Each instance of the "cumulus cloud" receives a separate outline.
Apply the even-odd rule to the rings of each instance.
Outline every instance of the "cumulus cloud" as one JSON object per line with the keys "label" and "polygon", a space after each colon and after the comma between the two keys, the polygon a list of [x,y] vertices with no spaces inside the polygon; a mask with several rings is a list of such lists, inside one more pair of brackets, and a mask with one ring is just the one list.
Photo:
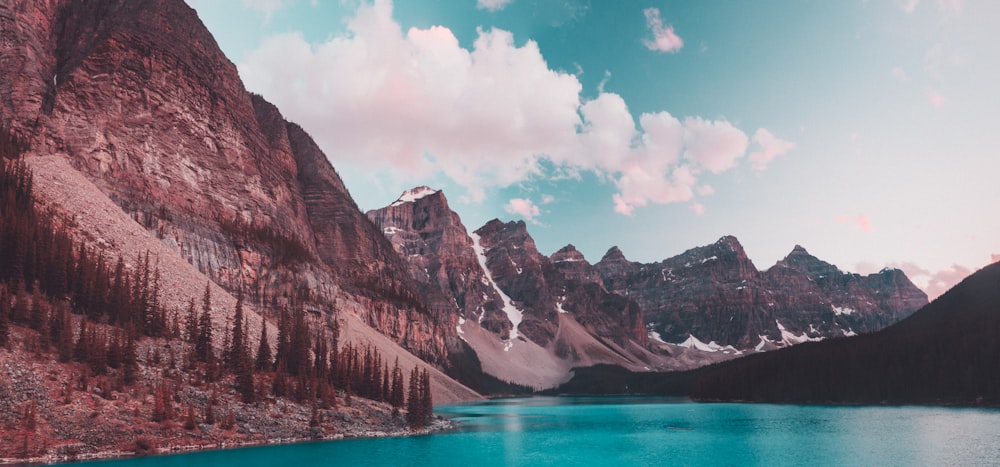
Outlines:
{"label": "cumulus cloud", "polygon": [[711,121],[697,117],[687,117],[684,122],[685,134],[685,158],[713,173],[720,173],[734,167],[737,163],[738,159],[744,156],[748,145],[748,139],[745,133],[733,126],[726,120]]}
{"label": "cumulus cloud", "polygon": [[753,142],[757,149],[747,157],[753,167],[757,170],[763,170],[775,158],[784,155],[795,148],[795,143],[783,140],[775,136],[768,130],[761,128],[756,131],[753,137]]}
{"label": "cumulus cloud", "polygon": [[518,215],[531,222],[535,222],[535,218],[541,214],[540,208],[529,199],[519,198],[512,198],[504,207],[505,211],[511,214]]}
{"label": "cumulus cloud", "polygon": [[487,10],[491,12],[499,11],[503,9],[513,1],[511,0],[477,0],[477,8]]}
{"label": "cumulus cloud", "polygon": [[647,26],[653,35],[652,41],[648,39],[643,42],[649,50],[664,52],[676,52],[683,47],[683,40],[675,33],[672,25],[664,26],[658,8],[648,8],[643,11],[645,16]]}
{"label": "cumulus cloud", "polygon": [[[627,215],[645,205],[686,202],[713,193],[699,178],[733,169],[746,157],[749,137],[725,119],[712,120],[694,116],[679,119],[666,111],[643,113],[636,120],[621,95],[601,91],[592,100],[581,97],[582,87],[576,75],[550,69],[534,41],[516,45],[512,33],[498,29],[480,30],[470,50],[462,47],[450,29],[438,26],[404,31],[392,17],[392,2],[384,0],[361,4],[348,24],[346,33],[312,45],[296,32],[267,37],[238,67],[247,87],[278,105],[286,116],[311,132],[333,163],[409,180],[445,176],[467,190],[466,199],[480,202],[489,188],[506,187],[536,177],[571,177],[587,170],[618,188],[612,199],[615,211]],[[764,164],[795,146],[762,129],[755,132],[753,165]]]}

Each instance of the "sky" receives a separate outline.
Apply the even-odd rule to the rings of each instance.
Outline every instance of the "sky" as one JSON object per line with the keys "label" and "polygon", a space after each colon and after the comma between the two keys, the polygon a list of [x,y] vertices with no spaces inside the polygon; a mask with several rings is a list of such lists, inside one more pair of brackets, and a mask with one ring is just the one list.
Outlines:
{"label": "sky", "polygon": [[889,266],[902,269],[933,298],[976,269],[1000,259],[1000,196],[997,117],[1000,101],[1000,48],[993,32],[1000,21],[1000,2],[985,0],[751,1],[449,0],[188,0],[240,73],[247,88],[277,105],[286,118],[303,126],[323,149],[363,211],[387,206],[405,190],[423,184],[443,191],[467,228],[473,231],[491,219],[524,220],[541,253],[550,254],[571,242],[593,263],[615,244],[633,261],[656,262],[727,235],[736,235],[759,270],[770,267],[798,245],[846,271],[868,274]]}

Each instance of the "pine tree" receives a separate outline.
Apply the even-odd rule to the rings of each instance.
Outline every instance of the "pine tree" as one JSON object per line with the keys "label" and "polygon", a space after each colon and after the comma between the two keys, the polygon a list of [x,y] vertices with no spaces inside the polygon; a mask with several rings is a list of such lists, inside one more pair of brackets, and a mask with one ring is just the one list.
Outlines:
{"label": "pine tree", "polygon": [[135,339],[130,336],[126,336],[125,344],[122,353],[122,365],[123,381],[125,385],[130,385],[137,381],[139,373],[139,368],[137,360],[137,352]]}
{"label": "pine tree", "polygon": [[63,362],[67,362],[71,360],[73,356],[73,339],[72,320],[69,312],[63,307],[58,314],[60,331],[57,340],[58,361]]}
{"label": "pine tree", "polygon": [[231,334],[232,338],[226,351],[227,363],[229,368],[235,372],[239,371],[241,366],[245,366],[247,358],[247,340],[245,337],[245,328],[243,307],[244,297],[242,289],[240,289],[237,296],[237,302],[235,307],[234,320]]}
{"label": "pine tree", "polygon": [[389,402],[393,405],[394,408],[399,409],[403,407],[404,403],[404,391],[403,372],[399,366],[398,357],[395,362],[392,374],[392,386],[390,390]]}
{"label": "pine tree", "polygon": [[272,363],[271,356],[271,351],[267,336],[267,323],[262,320],[262,327],[260,340],[255,361],[255,371],[270,371]]}
{"label": "pine tree", "polygon": [[422,409],[420,376],[419,369],[415,366],[410,374],[407,398],[407,423],[410,428],[418,428],[423,426],[423,417],[421,413]]}
{"label": "pine tree", "polygon": [[121,326],[125,323],[124,318],[124,314],[129,306],[129,289],[130,287],[125,270],[124,259],[119,256],[118,261],[115,267],[114,276],[109,297],[109,304],[108,308],[109,322]]}
{"label": "pine tree", "polygon": [[423,418],[423,422],[424,426],[429,425],[433,414],[433,402],[432,398],[430,376],[428,370],[424,369],[421,376],[421,414]]}
{"label": "pine tree", "polygon": [[383,401],[388,401],[390,396],[390,375],[388,365],[386,361],[383,368],[382,385],[381,392],[380,396],[378,400]]}
{"label": "pine tree", "polygon": [[210,284],[206,283],[205,293],[203,297],[202,312],[200,316],[198,330],[198,337],[195,343],[196,354],[198,361],[207,362],[211,353],[212,337],[211,306],[211,293]]}
{"label": "pine tree", "polygon": [[199,322],[194,298],[190,298],[188,306],[185,321],[186,341],[190,343],[196,342],[199,334]]}

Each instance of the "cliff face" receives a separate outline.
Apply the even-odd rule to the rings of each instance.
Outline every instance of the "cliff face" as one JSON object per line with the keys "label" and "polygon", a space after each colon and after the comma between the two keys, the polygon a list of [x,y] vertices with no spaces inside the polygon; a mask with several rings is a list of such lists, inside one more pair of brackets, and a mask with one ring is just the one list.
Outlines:
{"label": "cliff face", "polygon": [[666,342],[683,343],[692,336],[704,343],[714,342],[721,346],[761,350],[812,340],[875,331],[898,321],[927,303],[926,295],[913,285],[900,270],[889,270],[867,276],[846,273],[810,255],[798,245],[790,255],[765,272],[759,272],[735,237],[723,237],[714,244],[692,249],[658,263],[644,264],[629,262],[617,248],[612,248],[595,266],[608,290],[632,298],[642,307],[648,327]]}
{"label": "cliff face", "polygon": [[0,65],[3,75],[0,120],[29,141],[35,153],[62,154],[120,207],[211,279],[232,291],[242,288],[250,301],[262,310],[293,304],[321,313],[339,308],[361,309],[368,323],[430,361],[445,362],[448,325],[439,327],[409,280],[406,267],[378,229],[358,209],[335,170],[310,137],[300,127],[286,121],[274,106],[246,91],[233,64],[226,59],[193,10],[179,0],[105,0],[92,2],[15,0],[0,5],[1,40]]}
{"label": "cliff face", "polygon": [[[644,327],[641,310],[635,302],[608,292],[593,280],[601,279],[578,251],[566,249],[552,260],[539,253],[523,222],[504,223],[494,220],[470,234],[450,207],[443,193],[426,187],[418,187],[404,193],[391,205],[367,213],[409,265],[409,275],[418,285],[422,297],[435,314],[456,317],[455,328],[494,375],[509,380],[542,387],[561,381],[573,365],[595,361],[636,366],[638,353],[648,360],[648,337]],[[523,366],[545,367],[544,375],[525,373]]]}

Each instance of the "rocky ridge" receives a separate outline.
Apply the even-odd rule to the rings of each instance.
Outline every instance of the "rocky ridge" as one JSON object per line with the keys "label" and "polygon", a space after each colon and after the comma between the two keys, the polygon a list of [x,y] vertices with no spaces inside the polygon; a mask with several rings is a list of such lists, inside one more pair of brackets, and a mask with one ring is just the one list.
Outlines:
{"label": "rocky ridge", "polygon": [[[579,277],[538,252],[524,223],[493,220],[474,232],[467,232],[458,215],[449,208],[444,193],[425,187],[418,187],[404,193],[388,207],[367,212],[409,264],[411,277],[421,284],[429,303],[451,306],[451,315],[459,317],[457,328],[462,339],[472,347],[488,372],[503,379],[539,387],[553,384],[568,376],[571,367],[593,359],[635,367],[648,367],[657,357],[650,354],[640,311],[635,303]],[[488,362],[503,360],[497,352],[507,354],[532,353],[536,367],[539,360],[548,360],[551,371],[546,378],[518,375],[517,358],[512,358],[511,368],[501,368]],[[560,262],[579,261],[578,267],[590,268],[580,253],[566,249]],[[598,278],[592,270],[589,279]]]}
{"label": "rocky ridge", "polygon": [[796,246],[787,257],[762,273],[757,269],[735,237],[727,236],[710,245],[695,248],[657,263],[644,264],[629,262],[615,246],[595,266],[606,288],[635,300],[642,307],[650,334],[662,341],[700,347],[712,351],[731,346],[733,350],[765,350],[806,341],[876,331],[900,320],[927,303],[926,295],[910,282],[901,271],[889,269],[867,276],[842,272],[837,268],[812,256],[802,246]]}

